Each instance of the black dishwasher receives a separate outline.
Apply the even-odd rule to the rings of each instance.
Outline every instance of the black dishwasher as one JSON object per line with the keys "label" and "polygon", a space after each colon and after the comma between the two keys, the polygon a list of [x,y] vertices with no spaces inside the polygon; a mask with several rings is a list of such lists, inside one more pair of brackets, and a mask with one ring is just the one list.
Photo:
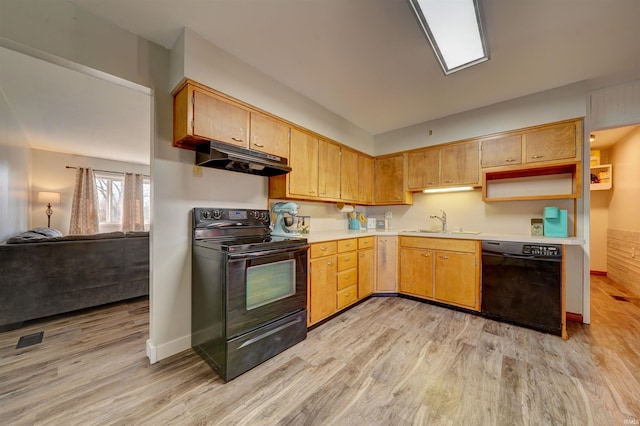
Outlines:
{"label": "black dishwasher", "polygon": [[557,245],[520,243],[514,242],[482,241],[482,312],[485,317],[511,323],[544,332],[561,335],[562,325],[562,245]]}

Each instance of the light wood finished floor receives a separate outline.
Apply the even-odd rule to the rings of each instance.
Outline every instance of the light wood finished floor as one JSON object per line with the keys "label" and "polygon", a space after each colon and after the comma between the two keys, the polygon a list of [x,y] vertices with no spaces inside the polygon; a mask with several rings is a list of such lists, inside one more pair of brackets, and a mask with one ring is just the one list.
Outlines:
{"label": "light wood finished floor", "polygon": [[[307,340],[225,385],[191,349],[151,366],[144,354],[148,325],[148,303],[141,300],[35,323],[21,329],[0,334],[0,425],[55,424],[65,425],[138,424],[160,425],[187,424],[239,425],[496,425],[613,425],[636,424],[640,416],[640,302],[607,280],[594,276],[592,326],[570,324],[568,340],[401,298],[373,298],[310,332]],[[43,343],[16,351],[18,337],[44,330]],[[629,296],[629,302],[614,300],[611,295]]]}

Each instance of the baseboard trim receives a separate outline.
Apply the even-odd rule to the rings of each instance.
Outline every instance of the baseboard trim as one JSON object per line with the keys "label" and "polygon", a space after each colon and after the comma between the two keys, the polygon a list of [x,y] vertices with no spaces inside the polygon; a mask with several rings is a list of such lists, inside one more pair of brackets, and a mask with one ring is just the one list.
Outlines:
{"label": "baseboard trim", "polygon": [[583,323],[583,315],[581,314],[576,313],[566,312],[566,320],[568,321],[580,323]]}
{"label": "baseboard trim", "polygon": [[159,345],[154,345],[150,338],[146,343],[146,353],[151,365],[161,360],[184,351],[191,348],[191,336],[187,335],[166,343]]}
{"label": "baseboard trim", "polygon": [[593,275],[603,276],[607,276],[607,272],[605,271],[590,270],[590,274]]}

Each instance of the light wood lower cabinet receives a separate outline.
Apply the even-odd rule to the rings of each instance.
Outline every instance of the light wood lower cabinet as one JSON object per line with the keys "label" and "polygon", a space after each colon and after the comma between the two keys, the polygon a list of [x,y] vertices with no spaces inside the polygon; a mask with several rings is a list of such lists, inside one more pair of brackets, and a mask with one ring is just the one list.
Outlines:
{"label": "light wood lower cabinet", "polygon": [[480,252],[480,241],[435,238],[425,237],[410,237],[400,236],[399,243],[400,248],[399,289],[401,293],[433,300],[477,311],[480,309],[480,273],[479,258]]}
{"label": "light wood lower cabinet", "polygon": [[312,325],[325,319],[337,312],[372,294],[374,286],[374,270],[375,266],[374,237],[359,237],[311,244],[309,254],[308,307],[308,325]]}
{"label": "light wood lower cabinet", "polygon": [[433,262],[434,252],[430,250],[404,247],[400,247],[400,262],[399,289],[400,293],[429,298],[433,298],[433,271],[434,267]]}
{"label": "light wood lower cabinet", "polygon": [[310,249],[308,295],[308,324],[310,325],[320,321],[330,316],[336,312],[337,265],[337,245],[335,241],[331,241],[311,244]]}
{"label": "light wood lower cabinet", "polygon": [[376,239],[376,270],[375,293],[397,293],[397,247],[398,237],[394,236],[378,236]]}
{"label": "light wood lower cabinet", "polygon": [[374,237],[360,237],[358,241],[358,299],[362,299],[369,296],[374,293],[375,273],[375,250],[374,252],[375,241]]}

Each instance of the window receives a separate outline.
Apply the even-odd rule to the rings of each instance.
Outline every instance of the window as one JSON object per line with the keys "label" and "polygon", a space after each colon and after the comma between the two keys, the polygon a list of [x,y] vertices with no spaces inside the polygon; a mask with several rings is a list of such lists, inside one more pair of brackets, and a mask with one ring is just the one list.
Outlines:
{"label": "window", "polygon": [[[109,232],[122,230],[122,207],[124,188],[124,177],[122,173],[100,172],[95,172],[95,175],[98,198],[99,228],[101,232]],[[143,184],[143,205],[145,230],[149,230],[150,214],[150,179],[145,176]]]}

